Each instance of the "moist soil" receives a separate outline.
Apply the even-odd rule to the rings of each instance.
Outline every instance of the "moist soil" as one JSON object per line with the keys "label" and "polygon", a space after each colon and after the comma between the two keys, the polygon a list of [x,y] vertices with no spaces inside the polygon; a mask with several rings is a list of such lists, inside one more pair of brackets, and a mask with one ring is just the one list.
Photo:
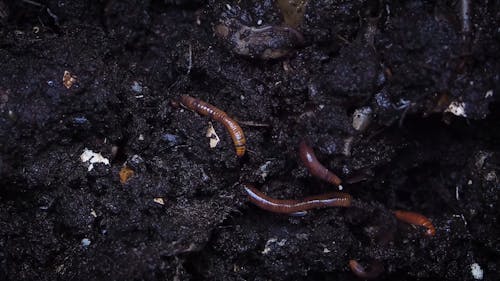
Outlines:
{"label": "moist soil", "polygon": [[[0,1],[0,280],[361,280],[349,270],[349,260],[355,259],[367,268],[376,261],[384,265],[379,280],[500,280],[499,198],[500,184],[500,71],[500,4],[496,1],[355,1],[311,0],[297,29],[304,37],[302,44],[288,44],[286,36],[275,41],[272,35],[254,43],[259,47],[283,51],[284,57],[267,60],[235,52],[234,37],[214,36],[214,27],[228,19],[255,29],[268,26],[283,30],[283,17],[274,1],[198,1],[194,0],[136,1]],[[344,180],[342,191],[353,195],[352,207],[313,209],[303,216],[278,215],[258,208],[249,201],[241,183],[251,183],[272,198],[298,199],[339,189],[311,175],[299,159],[298,144],[305,139],[313,148],[320,162]],[[231,138],[222,123],[175,105],[180,95],[190,95],[217,106],[241,124],[247,139],[247,153],[237,159]],[[424,236],[425,228],[396,220],[392,210],[415,211],[428,217],[437,229],[434,237]],[[211,149],[206,133],[211,123],[220,141]],[[134,172],[130,178],[119,178],[124,167]],[[462,4],[471,9],[464,17]]]}

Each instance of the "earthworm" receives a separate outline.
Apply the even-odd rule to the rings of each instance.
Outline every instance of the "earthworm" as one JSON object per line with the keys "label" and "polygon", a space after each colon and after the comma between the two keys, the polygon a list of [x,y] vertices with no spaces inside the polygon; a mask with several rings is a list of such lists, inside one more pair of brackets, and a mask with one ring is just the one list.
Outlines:
{"label": "earthworm", "polygon": [[237,156],[241,157],[245,154],[246,146],[246,139],[242,129],[237,122],[232,119],[223,111],[212,105],[200,100],[187,95],[182,95],[180,98],[180,102],[183,106],[200,114],[205,116],[209,116],[210,118],[223,124],[229,133],[233,141]]}
{"label": "earthworm", "polygon": [[384,268],[381,262],[374,260],[371,264],[368,271],[361,265],[355,260],[350,260],[349,262],[349,266],[352,272],[358,277],[362,279],[369,280],[377,278],[384,270]]}
{"label": "earthworm", "polygon": [[348,193],[337,192],[328,193],[309,197],[299,200],[284,200],[271,198],[258,190],[253,186],[245,183],[243,186],[248,195],[251,202],[259,207],[259,208],[276,213],[280,213],[296,215],[301,214],[305,211],[311,209],[325,207],[350,207],[352,198]]}
{"label": "earthworm", "polygon": [[300,144],[299,155],[303,163],[307,168],[311,174],[319,178],[332,184],[340,187],[341,182],[342,182],[340,178],[330,171],[320,163],[316,157],[314,152],[312,148],[303,140]]}
{"label": "earthworm", "polygon": [[418,213],[406,211],[396,210],[398,211],[393,211],[394,214],[397,219],[410,224],[416,225],[423,226],[427,228],[427,230],[425,234],[428,236],[434,236],[436,231],[435,228],[430,220],[426,217]]}
{"label": "earthworm", "polygon": [[303,45],[305,41],[303,35],[297,30],[291,27],[283,26],[270,26],[259,27],[247,26],[234,19],[229,19],[214,27],[214,32],[234,53],[253,58],[259,58],[264,60],[271,59],[277,59],[290,54],[292,50],[299,46]]}

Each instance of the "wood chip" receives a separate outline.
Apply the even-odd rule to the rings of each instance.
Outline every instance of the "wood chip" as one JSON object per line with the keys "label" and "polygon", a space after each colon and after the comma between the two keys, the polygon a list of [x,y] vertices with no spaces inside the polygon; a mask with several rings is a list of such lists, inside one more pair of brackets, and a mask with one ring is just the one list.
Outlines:
{"label": "wood chip", "polygon": [[220,139],[216,133],[214,128],[211,122],[209,122],[209,126],[206,133],[206,137],[210,138],[210,143],[209,141],[210,148],[215,148],[218,144],[220,141]]}
{"label": "wood chip", "polygon": [[77,76],[71,75],[72,74],[68,71],[66,70],[64,71],[63,80],[63,85],[68,89],[70,89],[72,86],[77,80]]}
{"label": "wood chip", "polygon": [[164,199],[160,197],[156,197],[158,198],[154,198],[153,201],[158,204],[162,205],[166,204],[164,202]]}
{"label": "wood chip", "polygon": [[128,179],[134,175],[134,171],[125,165],[126,166],[123,166],[119,173],[120,181],[123,185],[124,184],[128,181]]}

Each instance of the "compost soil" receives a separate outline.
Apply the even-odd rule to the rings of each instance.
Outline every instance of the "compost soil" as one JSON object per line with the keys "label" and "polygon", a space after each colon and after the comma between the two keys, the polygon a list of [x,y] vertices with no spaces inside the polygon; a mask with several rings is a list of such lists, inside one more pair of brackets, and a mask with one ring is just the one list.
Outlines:
{"label": "compost soil", "polygon": [[[374,260],[385,266],[379,280],[499,280],[500,258],[499,204],[500,132],[500,71],[500,4],[496,1],[349,1],[327,0],[309,1],[297,30],[303,34],[305,43],[283,51],[284,57],[268,60],[235,52],[230,38],[214,36],[214,27],[229,18],[247,27],[284,26],[282,14],[274,1],[169,1],[54,1],[0,1],[0,280],[359,280],[347,266],[353,258],[367,268]],[[295,199],[338,189],[312,176],[300,161],[297,144],[308,140],[321,162],[344,180],[343,189],[354,197],[353,207],[315,209],[300,217],[269,213],[251,204],[241,184],[248,181],[273,198]],[[222,124],[211,121],[220,142],[212,149],[205,134],[211,119],[173,105],[180,95],[190,95],[215,105],[240,123],[247,138],[247,154],[237,159],[230,136]],[[408,210],[426,215],[436,227],[436,236],[426,237],[424,228],[395,220],[392,210]],[[124,167],[134,175],[120,178]]]}

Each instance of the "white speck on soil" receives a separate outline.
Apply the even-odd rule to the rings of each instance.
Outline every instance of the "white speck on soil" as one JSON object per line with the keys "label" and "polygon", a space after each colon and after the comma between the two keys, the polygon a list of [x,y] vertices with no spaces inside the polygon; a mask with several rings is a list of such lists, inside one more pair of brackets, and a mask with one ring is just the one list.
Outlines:
{"label": "white speck on soil", "polygon": [[483,278],[483,271],[479,265],[478,263],[474,263],[470,265],[471,271],[472,276],[473,274],[474,279],[478,280],[482,280]]}
{"label": "white speck on soil", "polygon": [[91,243],[90,239],[86,238],[83,238],[81,241],[81,243],[82,247],[87,248]]}
{"label": "white speck on soil", "polygon": [[493,90],[488,90],[485,95],[485,98],[488,98],[493,96]]}
{"label": "white speck on soil", "polygon": [[207,129],[206,136],[208,138],[210,138],[209,144],[210,148],[215,148],[218,144],[220,141],[220,139],[217,134],[211,122],[210,121]]}
{"label": "white speck on soil", "polygon": [[153,201],[158,204],[160,205],[164,205],[165,203],[163,198],[159,197],[155,198],[154,197]]}
{"label": "white speck on soil", "polygon": [[142,85],[139,82],[135,81],[132,84],[131,89],[133,89],[131,90],[137,93],[141,93],[143,89]]}
{"label": "white speck on soil", "polygon": [[466,104],[463,102],[461,102],[453,101],[448,107],[445,111],[445,112],[449,112],[457,116],[467,117],[465,110]]}
{"label": "white speck on soil", "polygon": [[287,239],[282,239],[279,241],[278,242],[277,238],[270,238],[266,243],[264,248],[262,252],[261,253],[265,255],[269,253],[272,249],[273,247],[274,249],[273,245],[276,245],[280,247],[284,246],[286,243]]}
{"label": "white speck on soil", "polygon": [[109,159],[103,157],[100,153],[96,153],[89,149],[85,148],[83,153],[79,156],[82,162],[89,162],[88,171],[91,171],[96,163],[101,163],[106,165],[110,165]]}
{"label": "white speck on soil", "polygon": [[353,119],[352,124],[353,128],[359,131],[364,131],[369,125],[371,121],[372,117],[372,109],[369,107],[361,107],[363,108],[356,109],[353,114]]}
{"label": "white speck on soil", "polygon": [[264,181],[267,176],[268,175],[271,162],[272,161],[266,161],[266,163],[260,166],[259,169],[261,173],[260,175]]}

